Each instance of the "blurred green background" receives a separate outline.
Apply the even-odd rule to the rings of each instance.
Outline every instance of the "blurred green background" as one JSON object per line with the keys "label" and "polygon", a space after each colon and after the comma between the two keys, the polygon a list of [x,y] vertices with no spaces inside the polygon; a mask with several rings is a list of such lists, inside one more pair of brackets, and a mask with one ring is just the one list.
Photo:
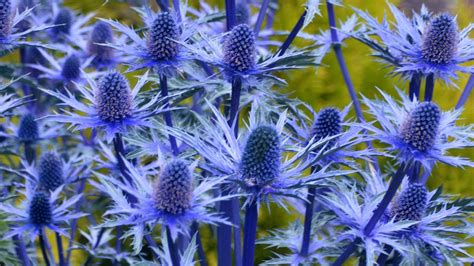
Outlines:
{"label": "blurred green background", "polygon": [[[332,105],[342,108],[348,104],[350,100],[334,55],[330,53],[323,61],[324,66],[317,69],[298,70],[283,74],[289,85],[285,90],[292,96],[304,100],[318,110],[323,107]],[[370,50],[365,46],[354,40],[348,40],[343,50],[354,84],[358,92],[372,98],[378,95],[376,87],[393,94],[396,87],[407,89],[408,85],[389,75],[389,69],[378,63],[370,55]],[[434,188],[442,184],[445,188],[445,192],[467,196],[474,196],[474,169],[457,169],[439,164],[429,182],[429,187]],[[432,10],[437,12],[448,11],[457,15],[458,24],[462,28],[474,21],[474,0],[434,0],[426,1],[407,0],[393,2],[407,12],[413,8],[418,10],[423,2]],[[103,0],[65,0],[66,4],[77,11],[86,12],[97,12],[97,17],[114,18],[126,23],[140,24],[136,14],[128,8],[128,4],[113,0],[109,0],[109,4],[103,5]],[[275,29],[284,30],[290,30],[296,22],[303,10],[304,0],[279,0],[279,8],[275,17]],[[350,7],[355,7],[367,11],[381,19],[388,8],[384,0],[350,0],[345,2],[347,6],[335,8],[338,19],[343,20],[354,13]],[[456,83],[460,89],[448,88],[441,84],[436,84],[434,100],[444,109],[453,108],[456,103],[467,80],[468,75],[462,75]],[[282,228],[295,219],[270,219],[263,209],[259,224],[259,236],[264,236],[269,229]],[[328,28],[324,5],[322,5],[322,17],[316,17],[312,24],[305,31],[309,33],[315,33]],[[474,95],[467,102],[461,123],[474,123]],[[270,251],[261,248],[257,252],[257,260],[266,259],[271,255]],[[215,243],[208,243],[205,248],[210,254],[209,258],[214,257]],[[474,150],[458,151],[458,155],[474,158]],[[273,210],[272,217],[289,216],[282,210]],[[210,3],[224,7],[224,0],[206,0]],[[198,6],[199,0],[189,0],[190,5]],[[76,262],[81,261],[81,257],[76,257]],[[254,13],[259,11],[254,7]],[[209,231],[203,234],[209,236]]]}

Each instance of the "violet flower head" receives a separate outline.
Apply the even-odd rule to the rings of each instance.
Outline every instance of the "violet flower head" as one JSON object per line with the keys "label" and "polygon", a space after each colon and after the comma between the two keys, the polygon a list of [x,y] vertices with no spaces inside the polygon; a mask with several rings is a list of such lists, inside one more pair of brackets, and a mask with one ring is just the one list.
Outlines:
{"label": "violet flower head", "polygon": [[71,11],[69,9],[65,8],[61,8],[54,19],[53,24],[56,25],[52,30],[54,34],[63,35],[68,35],[70,32],[73,21],[73,15]]}
{"label": "violet flower head", "polygon": [[41,156],[38,169],[39,181],[40,185],[44,188],[49,191],[53,191],[57,189],[57,188],[65,183],[63,167],[63,164],[60,157],[54,152],[46,152]]}
{"label": "violet flower head", "polygon": [[155,19],[149,29],[147,43],[149,53],[152,59],[157,61],[166,60],[173,60],[177,56],[178,52],[178,45],[175,41],[179,36],[179,31],[176,23],[173,17],[167,12],[163,12],[156,15]]}
{"label": "violet flower head", "polygon": [[[341,122],[341,115],[340,111],[335,108],[329,107],[321,110],[318,114],[315,122],[313,126],[313,134],[316,139],[319,140],[329,137],[336,136],[340,134],[342,130]],[[333,138],[327,143],[326,149],[332,148],[336,143],[338,138]]]}
{"label": "violet flower head", "polygon": [[420,221],[423,217],[426,211],[427,207],[428,193],[426,189],[424,184],[414,183],[410,183],[402,192],[398,197],[394,205],[391,210],[391,216],[395,217],[395,221],[402,221],[406,220],[415,221]]}
{"label": "violet flower head", "polygon": [[132,97],[130,87],[128,82],[123,75],[117,72],[111,72],[102,77],[99,83],[96,93],[96,99],[99,118],[107,122],[121,122],[132,115]]}
{"label": "violet flower head", "polygon": [[422,58],[426,61],[435,64],[450,64],[457,52],[457,45],[459,41],[458,30],[455,20],[450,14],[443,14],[434,18],[430,23],[423,36],[422,51]]}
{"label": "violet flower head", "polygon": [[47,226],[51,223],[53,218],[51,202],[50,201],[50,195],[45,192],[39,191],[34,193],[29,206],[29,218],[32,224],[39,227]]}
{"label": "violet flower head", "polygon": [[0,38],[6,38],[11,32],[11,18],[12,10],[11,1],[9,0],[0,0]]}
{"label": "violet flower head", "polygon": [[27,142],[33,142],[39,139],[39,129],[38,124],[34,115],[32,114],[27,114],[22,117],[21,118],[19,127],[17,132],[17,136],[20,141]]}
{"label": "violet flower head", "polygon": [[98,21],[94,26],[89,38],[87,45],[87,52],[89,56],[94,56],[93,64],[98,67],[103,67],[112,65],[116,61],[114,58],[114,49],[110,47],[102,45],[100,44],[113,43],[114,41],[114,37],[112,29],[110,25],[102,21]]}
{"label": "violet flower head", "polygon": [[431,149],[434,145],[438,134],[438,130],[441,117],[441,112],[438,106],[432,102],[424,102],[418,104],[413,110],[402,126],[400,132],[401,136],[406,143],[421,151],[426,151]]}
{"label": "violet flower head", "polygon": [[181,160],[174,160],[166,165],[160,174],[159,178],[155,184],[154,197],[156,208],[161,211],[174,215],[178,215],[183,213],[191,207],[192,193],[193,190],[192,177],[191,173],[185,161]]}
{"label": "violet flower head", "polygon": [[61,76],[66,80],[78,80],[81,76],[81,64],[80,60],[78,56],[74,54],[71,54],[73,55],[68,56],[64,62],[63,67],[62,65]]}
{"label": "violet flower head", "polygon": [[231,70],[239,72],[244,72],[253,69],[255,66],[256,49],[255,48],[255,37],[252,29],[246,24],[240,24],[233,28],[230,32],[225,38],[224,47],[224,61]]}

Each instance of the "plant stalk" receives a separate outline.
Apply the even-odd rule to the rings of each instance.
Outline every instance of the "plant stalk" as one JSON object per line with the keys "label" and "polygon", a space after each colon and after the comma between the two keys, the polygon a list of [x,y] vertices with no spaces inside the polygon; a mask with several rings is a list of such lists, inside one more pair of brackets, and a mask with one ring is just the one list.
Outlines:
{"label": "plant stalk", "polygon": [[414,74],[411,79],[409,85],[409,94],[410,100],[414,100],[415,96],[419,101],[420,97],[420,91],[421,79],[421,75],[417,73],[418,74]]}
{"label": "plant stalk", "polygon": [[254,257],[255,247],[256,235],[258,216],[258,204],[256,200],[252,200],[246,208],[246,212],[244,228],[244,237],[243,260],[243,266],[249,266],[254,265]]}
{"label": "plant stalk", "polygon": [[[160,75],[160,86],[161,92],[163,99],[165,108],[169,108],[168,94],[169,96],[167,78],[165,75]],[[177,145],[176,138],[171,134],[169,134],[169,138],[170,144],[172,151],[175,156],[179,154],[178,146]],[[163,115],[164,115],[165,122],[167,126],[171,128],[173,127],[172,116],[170,111],[166,111]]]}
{"label": "plant stalk", "polygon": [[48,252],[47,254],[45,239],[44,232],[41,228],[40,230],[39,235],[40,248],[41,248],[43,258],[46,266],[50,266],[51,265],[48,257]]}
{"label": "plant stalk", "polygon": [[433,96],[434,92],[434,76],[433,74],[429,74],[426,78],[425,90],[425,94],[424,99],[426,101],[432,101]]}
{"label": "plant stalk", "polygon": [[457,103],[455,108],[458,109],[462,108],[464,106],[468,99],[474,87],[474,74],[471,74],[471,75]]}

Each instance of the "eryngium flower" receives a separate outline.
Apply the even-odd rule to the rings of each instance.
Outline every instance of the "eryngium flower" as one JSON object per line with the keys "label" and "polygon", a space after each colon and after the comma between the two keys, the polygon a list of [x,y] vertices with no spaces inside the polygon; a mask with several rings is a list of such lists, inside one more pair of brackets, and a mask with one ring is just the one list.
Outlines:
{"label": "eryngium flower", "polygon": [[76,80],[80,78],[81,76],[81,63],[79,57],[73,54],[66,58],[61,71],[61,76],[66,80]]}
{"label": "eryngium flower", "polygon": [[178,39],[179,34],[178,29],[173,17],[167,12],[158,13],[149,29],[148,36],[147,44],[149,53],[153,60],[159,61],[164,60],[171,60],[177,56],[178,52],[178,44],[174,41]]}
{"label": "eryngium flower", "polygon": [[101,78],[96,94],[96,98],[99,118],[108,122],[119,122],[130,116],[132,112],[132,98],[128,81],[126,80],[124,76],[117,72],[111,72]]}
{"label": "eryngium flower", "polygon": [[34,195],[31,200],[29,207],[29,218],[32,224],[36,226],[45,226],[49,225],[52,221],[52,212],[49,194],[41,191],[37,191]]}
{"label": "eryngium flower", "polygon": [[40,185],[47,190],[50,191],[56,190],[59,186],[63,185],[65,180],[64,179],[63,166],[62,162],[60,158],[56,153],[52,152],[47,152],[42,155],[39,163],[38,172]]}
{"label": "eryngium flower", "polygon": [[[328,137],[335,136],[341,133],[342,128],[341,123],[341,113],[335,108],[323,108],[318,114],[316,118],[315,122],[313,126],[313,134],[317,141]],[[337,138],[330,140],[327,145],[326,149],[333,147],[337,141]]]}
{"label": "eryngium flower", "polygon": [[52,28],[53,33],[58,34],[62,34],[66,35],[70,33],[73,17],[71,12],[69,9],[63,8],[58,12],[58,13],[55,18],[53,24],[56,25],[54,28]]}
{"label": "eryngium flower", "polygon": [[155,203],[158,210],[174,215],[181,214],[191,206],[192,192],[192,178],[191,173],[185,161],[181,160],[174,160],[166,165],[160,174],[160,176],[155,185],[154,196]]}
{"label": "eryngium flower", "polygon": [[235,71],[243,72],[253,68],[255,65],[255,56],[256,52],[255,45],[255,37],[252,29],[246,24],[240,24],[232,29],[229,34],[225,37],[224,50],[224,61],[229,67]]}
{"label": "eryngium flower", "polygon": [[439,123],[441,118],[441,112],[438,106],[432,102],[424,102],[418,104],[411,113],[401,128],[401,135],[404,141],[421,151],[426,151],[432,148],[435,142],[438,132]]}
{"label": "eryngium flower", "polygon": [[240,2],[238,2],[235,7],[236,17],[236,23],[237,25],[242,24],[247,24],[249,23],[250,15],[250,11],[248,7],[248,3],[244,1]]}
{"label": "eryngium flower", "polygon": [[0,38],[5,38],[10,35],[11,29],[11,4],[10,0],[0,0]]}
{"label": "eryngium flower", "polygon": [[272,181],[279,176],[280,170],[280,157],[281,153],[280,146],[280,140],[279,135],[275,128],[268,126],[259,126],[253,130],[249,136],[242,156],[241,165],[242,178],[248,183],[254,184],[258,186],[262,186]]}
{"label": "eryngium flower", "polygon": [[423,35],[422,54],[423,59],[434,64],[449,64],[453,59],[457,51],[457,45],[459,41],[458,30],[454,18],[448,14],[442,14],[433,19]]}
{"label": "eryngium flower", "polygon": [[33,114],[26,114],[21,118],[20,123],[18,130],[17,135],[20,141],[27,142],[32,142],[38,139],[39,137],[39,130],[37,121]]}
{"label": "eryngium flower", "polygon": [[391,210],[391,216],[395,217],[395,221],[405,221],[403,220],[420,221],[423,217],[427,207],[428,193],[424,185],[419,183],[410,183],[403,191],[399,196],[396,201]]}
{"label": "eryngium flower", "polygon": [[114,52],[113,48],[101,45],[99,44],[113,43],[114,39],[113,33],[110,25],[102,21],[98,21],[95,25],[90,35],[87,47],[88,54],[91,56],[94,56],[94,65],[100,66],[109,65],[113,60]]}

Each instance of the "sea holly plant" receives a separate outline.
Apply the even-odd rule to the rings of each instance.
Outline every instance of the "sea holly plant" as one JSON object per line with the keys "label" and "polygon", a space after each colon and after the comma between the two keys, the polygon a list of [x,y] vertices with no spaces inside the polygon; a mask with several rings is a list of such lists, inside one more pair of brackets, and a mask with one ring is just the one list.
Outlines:
{"label": "sea holly plant", "polygon": [[[219,7],[215,1],[100,1],[98,14],[77,9],[67,1],[0,0],[0,232],[0,265],[209,265],[217,261],[217,266],[286,265],[342,265],[349,262],[361,265],[465,265],[474,263],[472,248],[474,241],[474,198],[454,195],[446,170],[466,177],[474,165],[470,150],[474,145],[474,128],[464,108],[474,85],[473,73],[474,43],[470,36],[474,25],[449,12],[432,13],[426,7],[403,11],[391,3],[386,4],[392,15],[381,20],[366,10],[366,3],[354,7],[345,2],[309,0],[294,8],[298,14],[291,28],[281,28],[278,22],[293,13],[281,8],[282,0],[227,0]],[[391,73],[378,87],[362,95],[350,72],[355,62],[346,62],[343,54],[354,49],[352,38],[369,46],[376,60],[390,66]],[[309,95],[310,103],[294,97],[296,76],[311,87],[329,71],[336,71],[330,87],[337,90],[345,83],[351,102],[334,99],[334,91],[315,85],[322,98]],[[457,103],[448,104],[434,88],[436,81],[443,81],[446,87],[455,88],[466,75],[471,75]],[[421,81],[425,81],[424,97],[420,99]],[[382,71],[370,68],[371,75],[384,75]],[[328,55],[333,52],[338,65],[333,65]],[[336,17],[342,7],[348,17]],[[120,13],[102,13],[120,7]]]}

